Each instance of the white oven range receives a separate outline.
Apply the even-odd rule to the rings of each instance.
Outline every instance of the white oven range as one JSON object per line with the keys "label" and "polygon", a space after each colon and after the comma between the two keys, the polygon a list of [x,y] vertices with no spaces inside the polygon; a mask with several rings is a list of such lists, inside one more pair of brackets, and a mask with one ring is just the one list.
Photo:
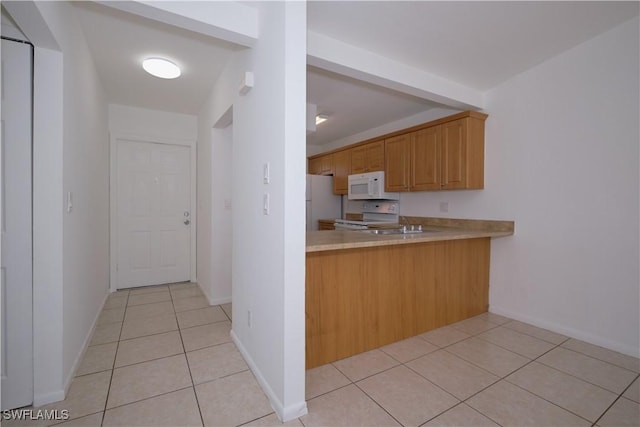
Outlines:
{"label": "white oven range", "polygon": [[363,216],[361,221],[357,220],[337,219],[335,220],[334,225],[336,230],[360,230],[370,228],[371,225],[392,224],[397,224],[399,217],[399,203],[396,201],[370,201],[364,203],[362,212]]}

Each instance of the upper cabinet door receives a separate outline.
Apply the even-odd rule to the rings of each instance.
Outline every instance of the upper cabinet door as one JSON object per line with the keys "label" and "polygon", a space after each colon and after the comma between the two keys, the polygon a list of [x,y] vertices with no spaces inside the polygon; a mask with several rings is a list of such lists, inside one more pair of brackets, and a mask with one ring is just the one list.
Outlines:
{"label": "upper cabinet door", "polygon": [[366,159],[367,157],[367,172],[380,171],[384,170],[385,164],[385,150],[384,139],[373,143],[367,144]]}
{"label": "upper cabinet door", "polygon": [[334,194],[348,194],[348,175],[350,174],[351,156],[351,150],[341,150],[333,154],[334,165]]}
{"label": "upper cabinet door", "polygon": [[440,125],[421,130],[411,133],[411,191],[440,190],[441,184],[441,165],[440,161],[441,135],[442,134]]}
{"label": "upper cabinet door", "polygon": [[411,134],[404,134],[395,137],[389,138],[384,141],[385,145],[385,191],[392,192],[410,191],[410,158]]}
{"label": "upper cabinet door", "polygon": [[333,168],[333,154],[328,154],[309,159],[308,170],[308,174],[321,175],[331,175],[334,173]]}
{"label": "upper cabinet door", "polygon": [[333,175],[334,171],[333,162],[333,154],[329,154],[321,157],[321,168],[322,166],[321,173],[324,175]]}
{"label": "upper cabinet door", "polygon": [[366,172],[366,146],[362,145],[351,149],[351,174],[358,174]]}
{"label": "upper cabinet door", "polygon": [[351,149],[351,173],[356,174],[384,170],[385,164],[385,147],[384,140],[378,141],[358,146]]}
{"label": "upper cabinet door", "polygon": [[441,178],[442,189],[457,189],[466,188],[467,150],[467,118],[465,118],[446,123],[442,125],[441,161],[442,171]]}
{"label": "upper cabinet door", "polygon": [[308,162],[308,173],[314,175],[321,175],[322,173],[322,162],[320,157],[316,157],[314,158],[310,158]]}

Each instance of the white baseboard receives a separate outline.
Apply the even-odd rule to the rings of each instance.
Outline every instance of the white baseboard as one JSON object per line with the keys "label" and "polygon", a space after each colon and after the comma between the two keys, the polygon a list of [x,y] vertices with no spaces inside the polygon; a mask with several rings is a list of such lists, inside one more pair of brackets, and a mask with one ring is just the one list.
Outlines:
{"label": "white baseboard", "polygon": [[547,330],[580,340],[637,358],[640,357],[640,349],[621,343],[612,341],[605,338],[587,333],[583,331],[561,325],[542,319],[524,316],[520,313],[494,306],[490,306],[489,312],[508,317],[512,319],[527,323]]}
{"label": "white baseboard", "polygon": [[108,292],[104,297],[99,309],[92,323],[92,325],[83,343],[82,349],[76,358],[68,375],[64,383],[65,387],[64,392],[65,396],[67,395],[69,388],[74,377],[80,365],[83,360],[85,355],[94,333],[99,317],[103,310],[107,300],[111,292]]}
{"label": "white baseboard", "polygon": [[36,407],[64,400],[68,392],[77,371],[85,355],[96,327],[98,319],[102,311],[110,293],[106,293],[104,297],[99,309],[92,323],[92,325],[88,333],[83,342],[82,348],[76,357],[69,373],[65,379],[63,385],[64,389],[37,395],[34,395],[34,400],[33,405]]}
{"label": "white baseboard", "polygon": [[228,297],[224,298],[213,298],[215,299],[208,298],[209,304],[213,306],[217,305],[228,304],[226,303],[231,303],[232,299],[231,297]]}
{"label": "white baseboard", "polygon": [[306,401],[303,401],[296,404],[285,407],[280,400],[275,394],[255,364],[253,360],[242,344],[240,340],[232,329],[230,334],[233,341],[250,368],[257,380],[259,384],[269,399],[271,405],[279,419],[283,422],[286,422],[297,418],[307,414],[308,412]]}
{"label": "white baseboard", "polygon": [[64,400],[65,396],[65,390],[56,390],[56,391],[40,394],[34,395],[34,399],[33,406],[37,407]]}
{"label": "white baseboard", "polygon": [[210,306],[220,305],[230,303],[232,302],[232,297],[230,296],[219,298],[212,298],[212,297],[198,282],[198,286],[203,293],[206,297],[208,301]]}

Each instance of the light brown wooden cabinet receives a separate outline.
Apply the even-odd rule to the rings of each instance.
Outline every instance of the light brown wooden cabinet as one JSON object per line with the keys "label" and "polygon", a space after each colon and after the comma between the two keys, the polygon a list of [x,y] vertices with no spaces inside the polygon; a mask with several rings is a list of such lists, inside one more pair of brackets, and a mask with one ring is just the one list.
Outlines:
{"label": "light brown wooden cabinet", "polygon": [[390,192],[411,191],[433,191],[459,189],[484,189],[484,122],[487,118],[487,114],[471,111],[467,111],[392,133],[328,153],[309,158],[309,174],[334,175],[334,194],[348,194],[348,175],[383,170],[385,171],[385,190]]}
{"label": "light brown wooden cabinet", "polygon": [[419,191],[465,189],[482,189],[484,185],[484,122],[486,115],[477,113],[405,134],[385,139],[385,157],[386,191]]}
{"label": "light brown wooden cabinet", "polygon": [[305,295],[306,329],[306,368],[309,369],[411,337],[486,312],[488,308],[490,238],[479,238],[316,252],[307,252],[306,257],[306,291]]}
{"label": "light brown wooden cabinet", "polygon": [[468,117],[440,125],[442,129],[441,144],[441,189],[480,189],[484,187],[484,121],[473,117]]}
{"label": "light brown wooden cabinet", "polygon": [[333,153],[334,179],[333,183],[334,187],[334,194],[348,194],[348,176],[351,172],[350,165],[351,167],[351,150],[343,150]]}
{"label": "light brown wooden cabinet", "polygon": [[317,157],[311,158],[309,159],[308,172],[309,174],[320,175],[333,175],[333,154],[327,154]]}
{"label": "light brown wooden cabinet", "polygon": [[315,158],[310,158],[308,162],[308,173],[314,175],[321,175],[322,168],[322,164],[320,156]]}
{"label": "light brown wooden cabinet", "polygon": [[321,231],[335,230],[334,221],[334,219],[321,219],[319,220],[318,221],[318,230]]}
{"label": "light brown wooden cabinet", "polygon": [[385,153],[384,140],[373,142],[355,147],[351,149],[351,173],[356,174],[384,170],[385,161],[384,160]]}
{"label": "light brown wooden cabinet", "polygon": [[392,192],[409,191],[410,187],[410,152],[411,134],[402,134],[385,140],[385,191]]}

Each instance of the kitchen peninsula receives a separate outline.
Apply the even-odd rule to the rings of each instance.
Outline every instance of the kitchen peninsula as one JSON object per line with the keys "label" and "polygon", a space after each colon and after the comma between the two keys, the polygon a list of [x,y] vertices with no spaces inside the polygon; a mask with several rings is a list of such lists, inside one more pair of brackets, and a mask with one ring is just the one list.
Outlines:
{"label": "kitchen peninsula", "polygon": [[422,225],[426,232],[413,234],[375,234],[368,232],[338,230],[307,232],[306,253],[306,368],[308,369],[382,346],[486,312],[488,307],[490,239],[514,234],[514,223],[510,221],[493,221],[411,217],[401,217],[400,223]]}

